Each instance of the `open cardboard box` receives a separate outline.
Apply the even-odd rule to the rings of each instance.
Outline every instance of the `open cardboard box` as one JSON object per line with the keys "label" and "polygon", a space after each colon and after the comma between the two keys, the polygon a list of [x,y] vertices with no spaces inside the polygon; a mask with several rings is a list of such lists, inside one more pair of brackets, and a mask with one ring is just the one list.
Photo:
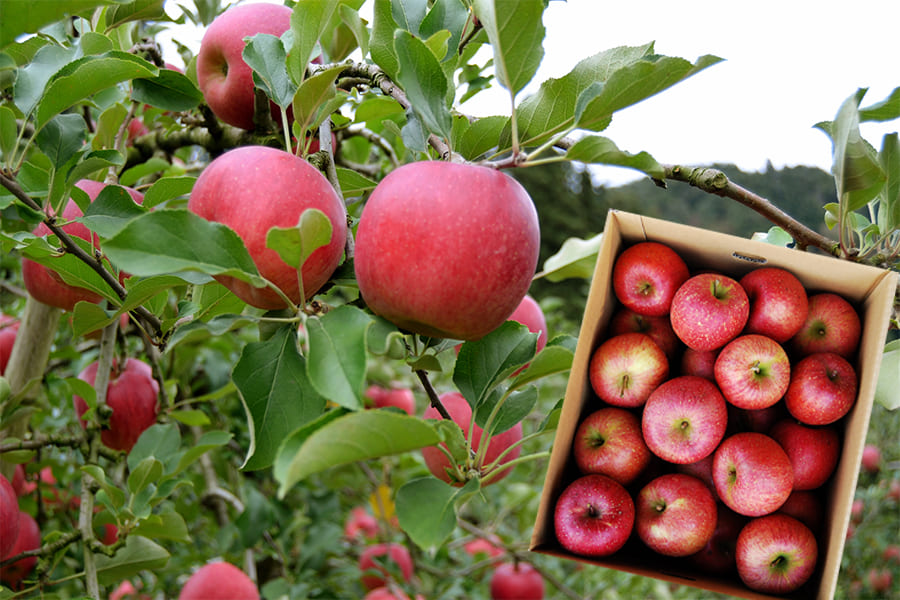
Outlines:
{"label": "open cardboard box", "polygon": [[834,596],[867,429],[897,281],[897,273],[809,252],[804,252],[615,210],[608,214],[568,384],[562,412],[553,447],[530,547],[533,551],[744,598],[774,598],[748,590],[736,576],[731,579],[716,578],[694,568],[685,561],[658,555],[643,547],[635,535],[617,554],[599,559],[576,556],[562,548],[554,534],[553,515],[555,503],[565,486],[580,475],[571,456],[574,433],[582,418],[602,405],[588,385],[588,365],[592,352],[606,337],[606,325],[618,304],[612,289],[611,274],[614,261],[623,248],[644,240],[666,243],[683,257],[691,270],[704,269],[717,270],[736,278],[762,265],[783,267],[796,275],[810,292],[829,291],[839,294],[854,304],[862,317],[862,337],[855,365],[859,379],[858,399],[850,413],[840,422],[843,427],[843,449],[835,473],[824,487],[826,516],[823,530],[818,537],[819,549],[818,568],[808,583],[786,598],[830,599]]}

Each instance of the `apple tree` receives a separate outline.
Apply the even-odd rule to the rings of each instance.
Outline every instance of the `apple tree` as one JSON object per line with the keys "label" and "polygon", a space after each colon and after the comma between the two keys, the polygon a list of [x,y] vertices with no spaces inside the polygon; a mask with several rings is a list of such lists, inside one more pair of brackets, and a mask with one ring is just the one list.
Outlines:
{"label": "apple tree", "polygon": [[[538,343],[540,332],[509,318],[535,279],[590,278],[599,238],[569,240],[544,265],[537,265],[538,230],[535,208],[512,174],[552,162],[613,165],[639,170],[658,184],[686,182],[760,212],[774,224],[761,238],[896,270],[900,260],[900,155],[894,133],[877,148],[860,137],[859,123],[899,118],[900,92],[863,108],[864,90],[845,101],[833,121],[818,123],[833,143],[836,198],[823,215],[838,239],[828,239],[715,170],[663,164],[645,152],[627,153],[602,133],[617,113],[720,62],[710,54],[691,60],[657,53],[653,43],[613,48],[582,59],[568,74],[523,95],[543,59],[543,3],[494,0],[316,0],[284,1],[280,15],[254,31],[252,13],[206,38],[197,57],[180,45],[186,69],[166,64],[156,37],[173,24],[159,0],[0,1],[0,231],[3,325],[16,333],[0,384],[0,464],[4,476],[20,488],[19,506],[40,524],[39,539],[0,559],[0,568],[37,558],[25,574],[4,577],[4,596],[102,597],[125,582],[151,594],[175,594],[195,568],[216,557],[240,565],[267,597],[360,597],[366,588],[356,558],[369,539],[405,543],[419,566],[411,577],[396,563],[393,583],[412,593],[474,594],[475,573],[503,560],[533,563],[549,585],[571,598],[609,584],[647,592],[656,584],[636,578],[578,581],[571,566],[527,555],[527,538],[536,501],[577,339],[563,330]],[[372,406],[371,385],[416,391],[435,419],[401,409]],[[491,85],[507,90],[509,111],[476,119],[459,106]],[[197,0],[177,17],[212,31],[216,18],[237,9],[212,0]],[[124,418],[118,395],[149,390],[158,398],[153,419]],[[471,538],[487,540],[492,551],[479,564],[460,560],[460,547]],[[353,505],[375,519],[360,537],[341,530]],[[900,349],[891,341],[882,373],[897,378]],[[454,417],[444,394],[459,394],[469,417]],[[136,439],[121,447],[103,436],[119,426]],[[422,449],[440,452],[446,470],[428,470]],[[150,375],[118,386],[132,360]],[[879,399],[897,408],[888,382]]]}

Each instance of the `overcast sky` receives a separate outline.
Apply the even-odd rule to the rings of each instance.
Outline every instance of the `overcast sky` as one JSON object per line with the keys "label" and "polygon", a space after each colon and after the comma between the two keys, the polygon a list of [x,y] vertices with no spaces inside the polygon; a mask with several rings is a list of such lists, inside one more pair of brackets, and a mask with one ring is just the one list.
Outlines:
{"label": "overcast sky", "polygon": [[[862,105],[882,101],[900,82],[900,46],[898,42],[900,0],[819,1],[757,0],[751,3],[714,0],[615,2],[596,0],[553,0],[543,15],[546,31],[544,60],[525,96],[547,78],[563,76],[580,60],[608,48],[654,42],[657,53],[695,61],[701,55],[712,54],[726,59],[656,96],[616,114],[611,126],[603,133],[628,152],[649,151],[659,162],[689,164],[734,163],[744,170],[762,170],[768,160],[777,167],[807,165],[830,169],[831,145],[827,137],[813,126],[816,122],[833,119],[841,103],[859,88],[870,88]],[[462,108],[470,115],[508,114],[507,93],[499,88],[483,93]],[[642,177],[639,173],[626,169],[600,168],[595,171],[599,182],[614,185]],[[884,133],[898,130],[900,122],[863,127],[863,136],[879,148]],[[200,43],[180,32],[175,37],[196,51]],[[369,1],[362,14],[372,14]]]}

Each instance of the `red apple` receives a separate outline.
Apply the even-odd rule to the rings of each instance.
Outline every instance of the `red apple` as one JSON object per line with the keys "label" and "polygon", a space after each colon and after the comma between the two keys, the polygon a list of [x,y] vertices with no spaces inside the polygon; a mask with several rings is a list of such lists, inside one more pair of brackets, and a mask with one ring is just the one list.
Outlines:
{"label": "red apple", "polygon": [[4,475],[0,474],[0,523],[2,523],[2,536],[0,536],[0,562],[7,557],[15,544],[19,526],[19,514],[18,497],[11,483]]}
{"label": "red apple", "polygon": [[366,390],[363,397],[367,407],[378,408],[382,408],[391,406],[398,408],[411,415],[415,414],[416,410],[414,394],[409,388],[395,387],[386,388],[378,385],[371,385]]}
{"label": "red apple", "polygon": [[395,543],[383,543],[369,546],[361,553],[358,563],[358,568],[362,573],[361,582],[368,591],[385,585],[387,580],[404,581],[409,581],[413,573],[413,562],[409,552],[405,546]]}
{"label": "red apple", "polygon": [[[28,259],[22,259],[22,278],[28,293],[35,299],[47,305],[57,307],[71,312],[78,301],[96,303],[101,300],[101,296],[89,290],[64,283],[59,274],[47,267]],[[58,218],[67,223],[62,226],[62,230],[70,236],[86,240],[93,240],[94,248],[98,247],[96,236],[83,224],[74,220],[84,215],[74,200],[70,199]],[[86,193],[93,202],[106,184],[91,180],[80,180],[75,185]],[[32,231],[34,235],[45,236],[51,233],[50,229],[42,222]],[[142,203],[143,195],[129,188],[124,188],[138,204]]]}
{"label": "red apple", "polygon": [[675,334],[667,315],[663,316],[654,316],[642,315],[627,308],[623,307],[614,313],[609,322],[607,336],[611,337],[626,333],[643,333],[651,337],[665,354],[670,362],[674,360],[681,345],[680,341]]}
{"label": "red apple", "polygon": [[817,558],[817,545],[814,534],[801,522],[787,515],[775,514],[752,519],[739,533],[736,548],[736,562],[739,576],[746,586],[755,591],[773,594],[786,594],[795,590],[808,581],[815,570]]}
{"label": "red apple", "polygon": [[527,293],[537,265],[540,233],[536,210],[524,187],[503,172],[480,166],[439,161],[411,162],[391,172],[378,184],[361,213],[355,245],[355,270],[361,296],[371,310],[404,330],[428,336],[466,340],[477,340],[506,322]]}
{"label": "red apple", "polygon": [[694,375],[703,377],[711,381],[715,381],[714,370],[715,361],[718,355],[719,350],[709,350],[701,351],[686,347],[681,356],[680,365],[680,375]]}
{"label": "red apple", "polygon": [[795,518],[803,523],[815,533],[820,531],[824,518],[824,512],[822,502],[816,492],[805,490],[799,491],[792,491],[785,503],[775,512],[790,516]]}
{"label": "red apple", "polygon": [[[112,409],[108,428],[104,428],[101,433],[101,442],[111,449],[129,452],[143,432],[155,423],[158,412],[158,399],[159,387],[148,364],[136,359],[128,358],[122,368],[114,368],[110,375],[106,401],[108,407]],[[97,375],[99,363],[95,361],[89,365],[79,374],[79,378],[93,386]],[[87,411],[88,405],[82,398],[74,395],[74,405],[79,418]],[[87,424],[82,420],[82,427]]]}
{"label": "red apple", "polygon": [[[38,524],[32,516],[23,511],[18,511],[16,518],[18,522],[17,528],[18,532],[14,543],[5,558],[16,556],[22,553],[40,548],[41,544],[41,534]],[[31,574],[37,561],[37,557],[31,556],[0,567],[0,580],[13,589],[17,589],[22,581]],[[6,525],[4,522],[4,530]]]}
{"label": "red apple", "polygon": [[891,562],[895,563],[900,564],[900,545],[892,544],[885,547],[882,553],[882,557],[885,562]]}
{"label": "red apple", "polygon": [[627,542],[634,526],[635,514],[634,502],[626,489],[613,479],[604,475],[593,474],[583,476],[568,484],[558,499],[554,509],[554,524],[557,537],[561,546],[570,552],[581,556],[596,557],[607,556],[616,552]]}
{"label": "red apple", "polygon": [[808,312],[808,299],[806,291],[799,279],[787,270],[777,267],[760,267],[744,275],[738,282],[747,294],[750,302],[750,311],[744,333],[765,335],[779,343],[785,343],[800,330]]}
{"label": "red apple", "polygon": [[[389,585],[375,588],[366,593],[362,600],[410,600],[410,596],[398,586],[394,585]],[[420,595],[416,595],[416,600],[424,600],[424,598]]]}
{"label": "red apple", "polygon": [[845,359],[836,353],[822,352],[809,355],[797,362],[793,367],[790,384],[784,398],[786,407],[793,417],[806,425],[825,425],[835,422],[847,414],[855,403],[858,385],[858,380],[854,367]]}
{"label": "red apple", "polygon": [[878,473],[881,467],[881,452],[879,447],[873,444],[866,444],[863,449],[861,460],[861,466],[865,471],[873,474]]}
{"label": "red apple", "polygon": [[808,427],[790,420],[782,420],[775,424],[768,434],[780,444],[789,457],[794,475],[793,490],[811,490],[822,486],[828,479],[836,467],[841,451],[840,437],[836,429],[829,427]]}
{"label": "red apple", "polygon": [[375,538],[378,533],[378,523],[374,516],[369,513],[364,507],[359,506],[352,509],[344,525],[344,537],[351,540],[358,537],[371,538]]}
{"label": "red apple", "polygon": [[140,594],[138,589],[130,581],[126,580],[120,583],[109,595],[109,600],[150,600],[150,596],[144,594]]}
{"label": "red apple", "polygon": [[668,314],[673,297],[676,291],[689,276],[688,267],[682,258],[669,246],[656,242],[646,241],[634,244],[619,254],[613,267],[612,277],[614,294],[624,306],[639,314],[653,316],[663,316]]}
{"label": "red apple", "polygon": [[10,357],[19,326],[19,320],[9,315],[0,314],[0,376],[4,373]]}
{"label": "red apple", "polygon": [[727,424],[727,410],[725,400],[715,385],[707,379],[696,376],[681,376],[666,381],[652,392],[645,405],[642,415],[642,429],[645,442],[652,453],[670,463],[681,464],[694,463],[711,454],[723,438]]}
{"label": "red apple", "polygon": [[589,366],[589,378],[592,388],[601,400],[614,406],[625,407],[638,407],[643,405],[649,396],[666,378],[669,372],[668,361],[665,354],[649,335],[638,333],[624,333],[607,339],[593,351]]}
{"label": "red apple", "polygon": [[[347,233],[346,218],[342,202],[324,175],[305,160],[281,150],[260,146],[245,146],[231,150],[214,159],[205,169],[197,180],[190,195],[188,209],[206,220],[221,223],[233,229],[242,240],[261,275],[283,291],[295,304],[309,300],[330,277],[342,259]],[[266,246],[267,234],[272,227],[289,228],[297,226],[302,214],[306,209],[317,209],[325,214],[332,227],[330,242],[312,252],[302,266],[302,296],[296,266],[285,263],[276,251]],[[265,309],[285,308],[285,302],[276,292],[266,287],[258,288],[229,276],[216,276],[217,280],[250,305]]]}
{"label": "red apple", "polygon": [[523,562],[501,563],[495,569],[490,580],[490,588],[491,600],[542,600],[544,596],[544,581],[542,576],[531,564]]}
{"label": "red apple", "polygon": [[756,334],[739,335],[727,344],[719,353],[714,366],[714,376],[720,390],[727,401],[738,408],[755,410],[769,407],[780,401],[789,386],[791,372],[789,358],[779,343],[768,337]]}
{"label": "red apple", "polygon": [[721,347],[734,338],[743,330],[749,316],[749,302],[746,293],[737,281],[723,274],[707,272],[696,275],[684,282],[677,290],[671,304],[670,317],[675,334],[689,347],[698,350],[714,350]]}
{"label": "red apple", "polygon": [[652,550],[665,556],[680,557],[691,555],[699,551],[710,541],[716,527],[717,517],[716,501],[711,491],[700,479],[680,473],[671,473],[657,477],[641,489],[635,501],[635,528],[641,540]]}
{"label": "red apple", "polygon": [[649,464],[652,456],[643,439],[640,420],[637,416],[624,409],[614,407],[600,408],[586,417],[577,427],[573,449],[573,455],[577,465],[583,474],[597,473],[606,475],[625,485],[631,483]]}
{"label": "red apple", "polygon": [[228,598],[232,600],[259,600],[260,596],[256,585],[241,569],[227,562],[214,562],[205,565],[193,573],[181,589],[178,600],[207,600],[211,598]]}
{"label": "red apple", "polygon": [[[468,437],[472,415],[471,407],[459,392],[448,392],[440,395],[439,399],[454,421],[463,431],[464,436]],[[466,483],[448,472],[450,465],[448,457],[438,447],[424,447],[421,452],[427,467],[432,474],[442,480],[456,486],[460,486]],[[521,422],[501,433],[492,435],[485,455],[483,468],[492,463],[511,446],[521,440],[523,431]],[[482,428],[475,424],[471,445],[474,452],[478,451],[483,433]],[[504,464],[518,457],[521,448],[517,446],[504,456],[500,464]],[[440,413],[432,405],[425,410],[424,419],[441,419]],[[507,476],[512,469],[507,468],[481,485],[492,484]]]}
{"label": "red apple", "polygon": [[716,527],[708,543],[699,551],[690,557],[691,563],[707,572],[722,575],[728,575],[735,571],[735,551],[737,536],[749,519],[729,509],[723,503],[717,503]]}
{"label": "red apple", "polygon": [[774,512],[782,506],[792,491],[794,478],[790,459],[778,443],[769,436],[754,432],[742,432],[726,438],[715,451],[713,461],[713,477],[718,496],[728,507],[742,515],[756,517]]}
{"label": "red apple", "polygon": [[504,554],[504,549],[498,545],[499,541],[493,535],[491,540],[479,537],[467,542],[463,546],[463,550],[470,555],[474,557],[482,557],[493,558]]}
{"label": "red apple", "polygon": [[789,342],[791,349],[800,356],[823,352],[832,352],[849,359],[857,349],[861,335],[861,322],[857,311],[846,299],[835,293],[823,292],[809,296],[806,319],[798,332]]}
{"label": "red apple", "polygon": [[522,299],[518,306],[508,318],[507,320],[515,321],[524,325],[528,328],[530,332],[538,334],[536,345],[536,353],[540,352],[546,345],[548,338],[546,319],[542,309],[535,299],[527,293]]}
{"label": "red apple", "polygon": [[872,567],[867,574],[867,582],[870,589],[879,594],[886,594],[892,590],[893,578],[891,571],[886,568],[877,569]]}
{"label": "red apple", "polygon": [[[253,120],[255,100],[252,70],[244,61],[242,55],[247,38],[262,33],[280,36],[290,28],[291,9],[284,6],[270,3],[261,3],[231,7],[216,18],[208,27],[202,38],[196,61],[197,83],[206,103],[217,117],[226,123],[247,130],[255,129]],[[280,123],[280,111],[274,104],[271,109],[276,123]]]}

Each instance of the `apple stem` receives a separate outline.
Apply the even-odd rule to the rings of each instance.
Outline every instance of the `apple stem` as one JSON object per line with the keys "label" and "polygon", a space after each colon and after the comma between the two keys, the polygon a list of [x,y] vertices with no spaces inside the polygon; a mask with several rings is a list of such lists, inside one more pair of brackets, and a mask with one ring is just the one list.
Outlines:
{"label": "apple stem", "polygon": [[620,379],[618,388],[620,397],[624,396],[626,391],[631,385],[631,379],[630,375],[626,373],[626,374],[622,375]]}

